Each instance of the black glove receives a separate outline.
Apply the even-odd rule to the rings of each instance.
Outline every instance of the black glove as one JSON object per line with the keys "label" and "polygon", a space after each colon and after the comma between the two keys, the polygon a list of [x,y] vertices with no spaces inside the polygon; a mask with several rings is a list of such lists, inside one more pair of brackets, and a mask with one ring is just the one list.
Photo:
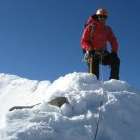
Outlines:
{"label": "black glove", "polygon": [[112,53],[110,54],[112,58],[114,58],[118,57],[117,53],[113,52],[110,52]]}
{"label": "black glove", "polygon": [[87,50],[82,49],[83,53],[84,54],[88,52],[90,54],[88,55],[92,55],[96,52],[94,50],[90,51],[85,51]]}
{"label": "black glove", "polygon": [[84,55],[86,52],[86,50],[82,49]]}
{"label": "black glove", "polygon": [[89,52],[85,52],[84,55],[84,61],[87,62],[88,62],[88,60],[90,57]]}
{"label": "black glove", "polygon": [[84,60],[85,62],[89,62],[89,60],[92,56],[93,58],[93,53],[95,52],[92,51],[86,51],[84,54]]}

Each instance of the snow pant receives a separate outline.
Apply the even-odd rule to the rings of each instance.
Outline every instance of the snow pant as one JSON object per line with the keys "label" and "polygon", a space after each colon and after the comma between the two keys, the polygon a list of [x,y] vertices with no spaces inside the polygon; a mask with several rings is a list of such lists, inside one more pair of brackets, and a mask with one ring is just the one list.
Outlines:
{"label": "snow pant", "polygon": [[[117,54],[111,53],[107,52],[109,51],[105,51],[101,54],[99,54],[95,52],[92,53],[92,73],[96,75],[97,79],[99,79],[99,64],[106,65],[110,65],[111,71],[110,70],[110,75],[109,79],[117,79],[118,81],[119,77],[120,61],[120,60]],[[88,62],[88,70],[90,73],[90,65]]]}

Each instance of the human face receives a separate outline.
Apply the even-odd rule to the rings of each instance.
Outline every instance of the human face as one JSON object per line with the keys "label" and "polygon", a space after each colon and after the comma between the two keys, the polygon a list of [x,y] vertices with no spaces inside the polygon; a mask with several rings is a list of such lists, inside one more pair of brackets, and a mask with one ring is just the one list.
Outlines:
{"label": "human face", "polygon": [[103,15],[99,15],[97,16],[98,20],[98,21],[103,22],[105,22],[107,18],[107,16]]}

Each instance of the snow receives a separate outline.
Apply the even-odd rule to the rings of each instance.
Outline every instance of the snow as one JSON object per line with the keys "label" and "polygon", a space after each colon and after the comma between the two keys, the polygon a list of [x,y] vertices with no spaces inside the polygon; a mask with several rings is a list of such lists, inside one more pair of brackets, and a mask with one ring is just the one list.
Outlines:
{"label": "snow", "polygon": [[[123,139],[132,140],[139,140],[140,138],[139,129],[140,131],[140,122],[139,118],[140,114],[140,96],[139,91],[136,90],[130,85],[127,82],[118,80],[111,80],[102,82],[97,80],[94,76],[86,73],[80,73],[74,72],[61,77],[51,83],[50,81],[43,81],[31,80],[23,78],[13,75],[4,74],[0,74],[0,132],[0,140],[78,140],[92,140],[94,139],[100,112],[99,128],[97,135],[97,140],[125,140]],[[56,97],[60,97],[62,96],[67,98],[70,104],[64,104],[59,108],[48,104],[47,102]],[[14,106],[25,105],[33,105],[38,103],[42,103],[30,109],[15,110],[10,112],[9,113],[8,109]]]}

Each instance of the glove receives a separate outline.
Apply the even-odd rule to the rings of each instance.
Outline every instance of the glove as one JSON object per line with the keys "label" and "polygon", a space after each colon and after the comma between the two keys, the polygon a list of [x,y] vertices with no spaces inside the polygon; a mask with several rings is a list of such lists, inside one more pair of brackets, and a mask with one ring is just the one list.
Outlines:
{"label": "glove", "polygon": [[86,51],[86,53],[84,55],[84,61],[89,63],[91,57],[92,59],[93,56],[93,52],[91,51]]}
{"label": "glove", "polygon": [[87,62],[88,62],[89,56],[89,52],[85,52],[84,57],[84,61]]}
{"label": "glove", "polygon": [[86,52],[86,50],[82,49],[83,54],[87,53]]}
{"label": "glove", "polygon": [[114,58],[118,57],[117,53],[115,52],[113,52],[110,54],[112,58]]}

